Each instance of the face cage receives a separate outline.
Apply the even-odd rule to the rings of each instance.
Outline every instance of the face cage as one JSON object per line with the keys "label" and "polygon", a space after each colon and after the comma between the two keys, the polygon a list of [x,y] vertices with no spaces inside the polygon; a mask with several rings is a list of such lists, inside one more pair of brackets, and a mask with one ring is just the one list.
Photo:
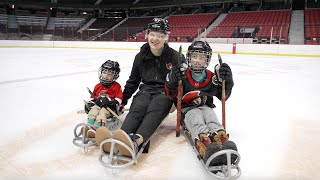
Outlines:
{"label": "face cage", "polygon": [[[197,73],[202,73],[208,66],[211,60],[212,53],[206,51],[192,50],[187,52],[187,58],[188,66],[192,72]],[[194,53],[201,53],[206,54],[207,58],[206,56],[206,62],[205,66],[201,67],[192,67],[191,62],[191,54]]]}
{"label": "face cage", "polygon": [[[98,73],[98,77],[100,81],[100,83],[104,85],[105,86],[109,86],[114,83],[119,76],[119,73],[115,72],[117,71],[106,70],[108,69],[102,70],[102,69],[100,66]],[[103,80],[101,77],[102,73],[102,71],[108,71],[112,72],[114,76],[112,80],[111,81],[107,80]]]}

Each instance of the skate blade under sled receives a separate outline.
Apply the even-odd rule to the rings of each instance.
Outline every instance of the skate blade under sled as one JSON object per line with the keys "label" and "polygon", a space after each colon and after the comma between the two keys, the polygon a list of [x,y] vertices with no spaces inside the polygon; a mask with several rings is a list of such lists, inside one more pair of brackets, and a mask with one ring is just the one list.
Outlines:
{"label": "skate blade under sled", "polygon": [[[96,122],[94,125],[86,123],[80,123],[76,125],[74,129],[74,135],[73,144],[76,146],[84,148],[85,153],[87,153],[89,147],[96,146],[97,144],[96,139],[93,137],[89,137],[87,136],[87,132],[89,129],[93,129],[95,132],[98,127]],[[108,119],[104,127],[108,128],[110,131],[114,131],[115,129],[119,128],[120,122],[116,119],[114,117],[109,119]]]}

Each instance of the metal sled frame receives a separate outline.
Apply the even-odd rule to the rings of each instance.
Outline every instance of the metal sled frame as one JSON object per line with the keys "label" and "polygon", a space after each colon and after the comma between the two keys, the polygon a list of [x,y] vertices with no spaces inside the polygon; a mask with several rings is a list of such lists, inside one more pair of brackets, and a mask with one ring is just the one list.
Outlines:
{"label": "metal sled frame", "polygon": [[[86,155],[88,152],[88,148],[97,145],[95,138],[89,138],[85,137],[85,127],[89,127],[95,130],[97,129],[96,122],[94,125],[86,123],[80,123],[76,125],[74,129],[74,135],[73,144],[76,146],[84,148],[84,151]],[[117,117],[113,117],[109,119],[108,119],[106,123],[105,122],[105,127],[109,129],[110,130],[117,126],[119,123],[119,121],[115,118]],[[81,126],[83,131],[82,134],[81,134],[80,130],[78,133],[77,131]]]}
{"label": "metal sled frame", "polygon": [[[107,139],[101,142],[100,147],[100,151],[99,160],[102,165],[108,168],[115,169],[121,169],[129,167],[134,164],[137,164],[137,160],[143,152],[150,139],[143,143],[142,147],[139,150],[137,154],[126,144],[118,140],[111,138],[109,139]],[[124,147],[130,152],[131,156],[132,157],[127,157],[120,154],[119,155],[119,151],[115,148],[115,144],[118,144]],[[111,153],[105,153],[103,150],[103,145],[106,143],[111,143],[110,152]],[[123,162],[126,161],[124,164],[119,164],[118,162],[119,160]],[[105,159],[109,159],[107,161],[103,160]]]}
{"label": "metal sled frame", "polygon": [[[184,132],[193,148],[196,153],[199,160],[208,173],[213,176],[217,179],[226,180],[230,180],[239,178],[241,174],[241,170],[238,164],[239,164],[241,158],[239,153],[237,151],[233,150],[222,150],[218,152],[211,155],[208,159],[206,163],[204,161],[198,152],[189,132],[183,123],[181,123],[184,130]],[[227,156],[227,165],[211,166],[210,167],[210,162],[217,157],[224,154]],[[234,154],[238,157],[237,158],[234,164],[231,164],[231,155]],[[234,168],[236,171],[233,176],[232,171]]]}

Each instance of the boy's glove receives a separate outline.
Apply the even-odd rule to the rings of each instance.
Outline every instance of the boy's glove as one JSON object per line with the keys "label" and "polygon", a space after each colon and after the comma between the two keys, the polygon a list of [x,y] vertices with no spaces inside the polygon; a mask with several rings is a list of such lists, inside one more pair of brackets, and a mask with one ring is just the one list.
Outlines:
{"label": "boy's glove", "polygon": [[102,96],[98,98],[95,102],[96,105],[100,107],[102,107],[106,106],[106,105],[109,101],[108,97],[106,96]]}
{"label": "boy's glove", "polygon": [[172,72],[176,78],[178,80],[182,80],[185,75],[185,72],[187,68],[186,64],[182,63],[180,63],[176,64],[174,67],[173,65]]}
{"label": "boy's glove", "polygon": [[121,104],[119,108],[119,111],[123,113],[125,108],[125,104]]}
{"label": "boy's glove", "polygon": [[182,97],[182,102],[187,105],[191,105],[196,106],[203,105],[205,104],[207,100],[207,96],[203,94],[199,91],[191,91],[187,93]]}
{"label": "boy's glove", "polygon": [[224,81],[229,82],[233,81],[231,68],[230,68],[228,64],[224,63],[223,62],[219,68],[219,65],[216,65],[215,69],[215,73],[217,74],[219,81],[226,80]]}
{"label": "boy's glove", "polygon": [[205,104],[207,100],[207,96],[201,94],[201,95],[191,100],[191,104],[194,106],[198,106],[203,105]]}
{"label": "boy's glove", "polygon": [[110,101],[106,102],[105,107],[108,107],[113,110],[117,110],[117,106],[119,106],[119,102],[116,100],[112,100],[114,101]]}

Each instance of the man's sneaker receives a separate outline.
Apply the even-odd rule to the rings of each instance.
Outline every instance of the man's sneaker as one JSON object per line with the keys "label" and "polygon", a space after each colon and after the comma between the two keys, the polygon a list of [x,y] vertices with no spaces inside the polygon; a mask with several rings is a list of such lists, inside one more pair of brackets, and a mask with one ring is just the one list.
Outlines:
{"label": "man's sneaker", "polygon": [[87,136],[85,137],[90,138],[95,138],[96,132],[95,130],[91,129],[90,128],[87,132]]}
{"label": "man's sneaker", "polygon": [[[107,139],[113,138],[112,137],[112,135],[110,131],[105,127],[101,127],[97,129],[96,132],[95,138],[96,138],[97,145],[100,146],[101,142]],[[103,150],[105,153],[109,153],[111,148],[111,143],[104,143],[103,146]]]}
{"label": "man's sneaker", "polygon": [[[118,140],[124,143],[130,147],[133,151],[136,154],[138,151],[138,146],[136,140],[135,142],[135,137],[131,136],[131,137],[124,131],[121,129],[119,129],[114,132],[114,139]],[[115,145],[117,149],[118,149],[120,154],[127,157],[132,157],[132,155],[128,149],[121,145],[117,143]],[[131,138],[132,137],[134,138]]]}
{"label": "man's sneaker", "polygon": [[198,152],[202,159],[204,159],[206,151],[207,151],[207,147],[211,144],[211,140],[210,139],[206,134],[201,133],[197,136],[199,136],[199,139],[195,139],[195,142],[196,148]]}

